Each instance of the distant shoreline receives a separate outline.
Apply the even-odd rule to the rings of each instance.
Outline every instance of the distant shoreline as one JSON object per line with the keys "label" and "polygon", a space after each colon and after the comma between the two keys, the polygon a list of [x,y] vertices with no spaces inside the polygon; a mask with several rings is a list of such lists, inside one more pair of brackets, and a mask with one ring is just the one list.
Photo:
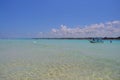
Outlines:
{"label": "distant shoreline", "polygon": [[[92,39],[94,37],[89,37],[87,38],[31,38],[34,39],[63,39],[76,40],[82,40],[87,39],[85,40]],[[101,39],[106,40],[120,40],[120,37],[115,38],[111,37],[105,37]]]}

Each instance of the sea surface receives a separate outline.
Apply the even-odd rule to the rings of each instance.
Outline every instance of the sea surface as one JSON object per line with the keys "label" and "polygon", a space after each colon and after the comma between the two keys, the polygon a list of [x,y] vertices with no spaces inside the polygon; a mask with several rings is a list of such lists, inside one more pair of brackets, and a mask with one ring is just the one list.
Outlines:
{"label": "sea surface", "polygon": [[109,40],[105,40],[104,43],[91,43],[90,44],[88,40],[62,40],[50,39],[37,39],[39,40],[33,39],[0,39],[0,80],[120,80],[120,40],[112,40],[112,44]]}

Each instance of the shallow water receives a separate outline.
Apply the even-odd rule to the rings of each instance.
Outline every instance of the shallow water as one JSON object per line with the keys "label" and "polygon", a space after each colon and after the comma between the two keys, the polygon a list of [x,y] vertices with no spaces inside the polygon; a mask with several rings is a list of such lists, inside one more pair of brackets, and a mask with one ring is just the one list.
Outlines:
{"label": "shallow water", "polygon": [[120,42],[119,40],[115,40],[111,43],[107,40],[103,43],[97,43],[93,44],[86,40],[50,40],[44,39],[38,40],[30,39],[26,40],[20,39],[1,39],[0,42],[0,80],[120,80]]}

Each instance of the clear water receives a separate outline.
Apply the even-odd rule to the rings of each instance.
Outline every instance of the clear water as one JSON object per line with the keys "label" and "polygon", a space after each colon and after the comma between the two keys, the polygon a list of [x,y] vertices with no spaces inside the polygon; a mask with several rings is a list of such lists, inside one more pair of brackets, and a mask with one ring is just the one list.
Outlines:
{"label": "clear water", "polygon": [[31,39],[31,40],[16,39],[10,40],[12,39],[1,39],[0,42],[0,80],[120,80],[120,42],[119,40],[115,40],[111,43],[107,40],[103,43],[97,43],[93,44],[86,40],[47,40],[43,39],[39,40],[35,40]]}

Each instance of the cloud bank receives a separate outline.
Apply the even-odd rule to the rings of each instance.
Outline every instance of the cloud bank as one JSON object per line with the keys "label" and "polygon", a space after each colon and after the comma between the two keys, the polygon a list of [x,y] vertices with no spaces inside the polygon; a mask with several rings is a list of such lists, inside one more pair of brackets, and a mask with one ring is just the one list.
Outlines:
{"label": "cloud bank", "polygon": [[64,37],[71,37],[75,38],[84,37],[116,37],[120,36],[120,21],[113,21],[109,22],[96,24],[93,24],[85,26],[79,26],[79,27],[77,26],[73,28],[67,27],[69,26],[61,25],[59,29],[56,29],[54,28],[49,32],[45,34],[41,33],[41,35],[40,33],[41,37],[59,37],[57,38]]}

